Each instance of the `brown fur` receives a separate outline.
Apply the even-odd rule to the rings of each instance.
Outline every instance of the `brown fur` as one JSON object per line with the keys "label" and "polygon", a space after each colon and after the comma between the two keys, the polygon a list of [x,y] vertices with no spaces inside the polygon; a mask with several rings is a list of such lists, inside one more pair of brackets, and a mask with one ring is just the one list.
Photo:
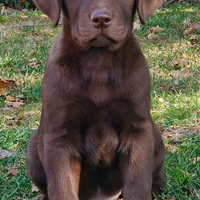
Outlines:
{"label": "brown fur", "polygon": [[111,1],[105,0],[34,0],[38,7],[47,14],[56,26],[58,22],[61,8],[63,12],[63,28],[53,44],[46,64],[42,88],[42,101],[43,105],[40,125],[29,141],[27,155],[27,171],[30,178],[39,188],[47,200],[114,200],[121,191],[125,200],[152,200],[152,191],[158,196],[160,192],[160,187],[164,187],[165,179],[163,166],[165,152],[159,130],[153,121],[150,114],[150,80],[148,68],[140,47],[132,32],[132,25],[135,12],[138,11],[142,23],[151,15],[160,4],[162,0],[115,0]]}

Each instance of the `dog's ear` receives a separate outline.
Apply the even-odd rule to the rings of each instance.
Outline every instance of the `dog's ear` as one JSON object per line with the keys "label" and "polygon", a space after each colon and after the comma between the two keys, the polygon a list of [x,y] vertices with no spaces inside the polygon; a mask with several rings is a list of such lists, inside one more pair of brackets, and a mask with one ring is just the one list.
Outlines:
{"label": "dog's ear", "polygon": [[59,21],[61,9],[61,0],[34,0],[34,1],[36,5],[42,12],[48,16],[53,23],[54,27],[57,26],[57,25]]}
{"label": "dog's ear", "polygon": [[142,24],[145,24],[145,20],[155,12],[158,7],[162,4],[163,0],[136,0],[136,8],[138,12],[140,20]]}

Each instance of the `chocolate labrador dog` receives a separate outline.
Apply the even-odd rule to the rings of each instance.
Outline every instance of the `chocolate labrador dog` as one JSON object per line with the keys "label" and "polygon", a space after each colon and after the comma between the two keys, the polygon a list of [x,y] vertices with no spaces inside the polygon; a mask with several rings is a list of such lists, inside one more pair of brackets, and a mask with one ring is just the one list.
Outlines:
{"label": "chocolate labrador dog", "polygon": [[60,18],[61,8],[63,13],[63,27],[53,44],[46,64],[42,88],[42,101],[43,105],[39,129],[31,137],[28,145],[27,158],[27,169],[28,175],[44,195],[44,200],[115,200],[121,192],[124,200],[152,200],[156,196],[159,200],[160,188],[164,186],[165,178],[163,166],[165,154],[164,146],[159,131],[150,114],[150,78],[147,65],[139,44],[132,32],[132,26],[135,13],[137,11],[142,24],[158,8],[162,0],[35,0],[36,6],[50,18],[56,27]]}

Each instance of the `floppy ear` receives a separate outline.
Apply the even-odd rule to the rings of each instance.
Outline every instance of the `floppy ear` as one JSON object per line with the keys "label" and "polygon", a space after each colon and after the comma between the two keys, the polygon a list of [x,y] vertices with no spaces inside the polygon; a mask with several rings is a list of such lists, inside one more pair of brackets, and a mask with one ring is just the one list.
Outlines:
{"label": "floppy ear", "polygon": [[138,12],[140,20],[142,24],[145,24],[145,20],[154,13],[159,6],[160,6],[163,1],[164,0],[136,0],[136,8]]}
{"label": "floppy ear", "polygon": [[42,12],[48,16],[53,23],[54,26],[58,26],[57,25],[59,21],[61,9],[61,0],[34,0],[34,1],[36,5]]}

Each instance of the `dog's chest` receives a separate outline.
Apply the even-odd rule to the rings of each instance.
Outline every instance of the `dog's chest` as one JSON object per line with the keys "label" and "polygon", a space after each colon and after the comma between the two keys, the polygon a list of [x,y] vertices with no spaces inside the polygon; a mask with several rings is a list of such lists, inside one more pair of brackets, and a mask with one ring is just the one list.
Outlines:
{"label": "dog's chest", "polygon": [[84,94],[88,96],[92,101],[98,104],[101,104],[108,101],[113,98],[117,98],[117,96],[121,93],[120,88],[120,82],[122,82],[121,74],[120,70],[116,69],[105,68],[101,69],[96,69],[94,68],[93,70],[89,69],[85,69],[82,74],[83,82],[82,86],[83,88]]}

